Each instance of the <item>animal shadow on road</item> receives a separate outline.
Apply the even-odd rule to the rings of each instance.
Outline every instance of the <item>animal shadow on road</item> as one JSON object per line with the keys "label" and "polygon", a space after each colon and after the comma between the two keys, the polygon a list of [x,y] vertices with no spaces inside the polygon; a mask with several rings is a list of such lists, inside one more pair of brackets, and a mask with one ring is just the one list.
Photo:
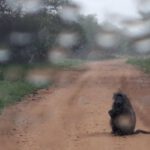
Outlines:
{"label": "animal shadow on road", "polygon": [[94,137],[92,138],[97,137],[101,137],[102,135],[102,137],[106,136],[107,137],[111,137],[113,135],[109,132],[95,132],[91,133],[81,134],[78,136],[81,138],[90,138]]}
{"label": "animal shadow on road", "polygon": [[110,132],[94,132],[92,133],[87,133],[78,135],[79,138],[93,138],[106,137],[111,137],[109,138],[116,137],[125,138],[131,136],[129,137],[139,136],[135,134],[131,135],[118,136],[113,134]]}

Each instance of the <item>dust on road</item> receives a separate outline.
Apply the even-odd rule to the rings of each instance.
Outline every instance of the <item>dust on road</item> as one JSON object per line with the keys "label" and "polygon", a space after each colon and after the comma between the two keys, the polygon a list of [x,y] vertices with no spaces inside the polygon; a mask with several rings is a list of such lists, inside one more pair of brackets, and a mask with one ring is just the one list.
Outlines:
{"label": "dust on road", "polygon": [[117,137],[110,134],[109,118],[108,113],[112,103],[112,95],[119,89],[121,89],[128,94],[135,109],[137,114],[137,128],[148,130],[150,130],[150,120],[149,116],[150,110],[150,80],[148,76],[131,66],[126,64],[123,60],[110,60],[112,61],[95,62],[89,63],[84,67],[88,68],[84,72],[74,73],[78,76],[71,81],[69,75],[63,74],[60,84],[57,88],[51,88],[47,90],[40,90],[36,96],[27,98],[28,99],[16,105],[6,109],[0,117],[0,150],[148,150],[150,146],[150,135],[146,135],[142,134],[123,137]]}

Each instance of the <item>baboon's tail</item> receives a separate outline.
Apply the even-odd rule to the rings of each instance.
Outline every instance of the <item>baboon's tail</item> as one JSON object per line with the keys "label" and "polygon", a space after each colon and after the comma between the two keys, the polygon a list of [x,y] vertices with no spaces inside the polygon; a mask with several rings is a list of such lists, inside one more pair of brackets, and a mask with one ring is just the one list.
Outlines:
{"label": "baboon's tail", "polygon": [[139,133],[146,134],[150,134],[150,131],[147,131],[138,129],[138,130],[135,131],[134,134],[141,134]]}

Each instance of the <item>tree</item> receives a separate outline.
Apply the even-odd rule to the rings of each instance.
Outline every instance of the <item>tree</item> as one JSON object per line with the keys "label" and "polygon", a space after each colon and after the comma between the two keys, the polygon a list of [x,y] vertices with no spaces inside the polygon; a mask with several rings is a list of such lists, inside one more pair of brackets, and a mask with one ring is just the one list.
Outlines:
{"label": "tree", "polygon": [[0,17],[2,17],[2,16],[7,14],[7,15],[12,13],[12,11],[8,6],[6,2],[6,0],[0,0]]}
{"label": "tree", "polygon": [[91,49],[95,48],[96,44],[95,42],[96,40],[96,35],[99,31],[100,29],[100,25],[99,25],[95,16],[96,15],[90,15],[86,16],[82,16],[79,18],[79,22],[84,31],[84,32],[86,36],[88,45],[86,46],[90,49]]}
{"label": "tree", "polygon": [[[34,62],[47,60],[47,54],[48,50],[52,49],[56,46],[58,46],[56,40],[58,36],[60,33],[65,31],[70,32],[75,32],[79,35],[79,39],[77,43],[71,47],[70,46],[70,50],[72,50],[72,53],[76,53],[76,51],[81,49],[85,43],[85,34],[80,24],[76,22],[69,22],[69,23],[64,21],[59,14],[59,10],[63,9],[63,7],[68,5],[69,8],[70,4],[72,6],[68,0],[43,0],[43,4],[44,4],[40,10],[35,13],[34,11],[34,13],[23,11],[23,5],[18,8],[13,10],[9,8],[6,2],[6,0],[0,0],[0,42],[1,42],[5,41],[9,46],[11,50],[11,60],[12,62],[27,63],[32,63]],[[55,13],[52,12],[55,11]]]}
{"label": "tree", "polygon": [[69,0],[44,0],[44,2],[45,6],[46,6],[52,9],[53,10],[58,10],[59,7],[64,5],[65,4],[69,4]]}

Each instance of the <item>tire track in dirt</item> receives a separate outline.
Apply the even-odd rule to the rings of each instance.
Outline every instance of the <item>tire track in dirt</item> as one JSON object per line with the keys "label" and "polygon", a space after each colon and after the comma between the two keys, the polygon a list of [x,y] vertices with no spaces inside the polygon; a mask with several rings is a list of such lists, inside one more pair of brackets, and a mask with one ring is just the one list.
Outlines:
{"label": "tire track in dirt", "polygon": [[[26,100],[15,106],[6,109],[0,118],[0,142],[1,145],[0,150],[66,150],[100,150],[98,149],[107,150],[142,150],[140,149],[148,150],[150,145],[150,136],[141,134],[132,136],[120,137],[111,136],[110,131],[108,111],[110,108],[112,101],[112,94],[120,89],[126,92],[131,98],[133,104],[136,108],[137,115],[143,117],[137,117],[137,127],[143,129],[148,129],[150,130],[148,122],[146,118],[150,117],[144,113],[145,117],[139,110],[139,107],[146,108],[145,112],[149,111],[145,105],[144,101],[140,101],[140,91],[142,96],[145,94],[149,99],[148,90],[144,91],[150,86],[146,81],[141,89],[141,84],[140,80],[149,80],[144,74],[129,65],[125,64],[123,60],[114,60],[112,61],[95,62],[86,64],[87,71],[81,73],[76,81],[69,84],[65,84],[55,89],[44,90],[35,97],[33,101]],[[68,83],[68,75],[64,82]],[[4,132],[5,129],[8,133]]]}

